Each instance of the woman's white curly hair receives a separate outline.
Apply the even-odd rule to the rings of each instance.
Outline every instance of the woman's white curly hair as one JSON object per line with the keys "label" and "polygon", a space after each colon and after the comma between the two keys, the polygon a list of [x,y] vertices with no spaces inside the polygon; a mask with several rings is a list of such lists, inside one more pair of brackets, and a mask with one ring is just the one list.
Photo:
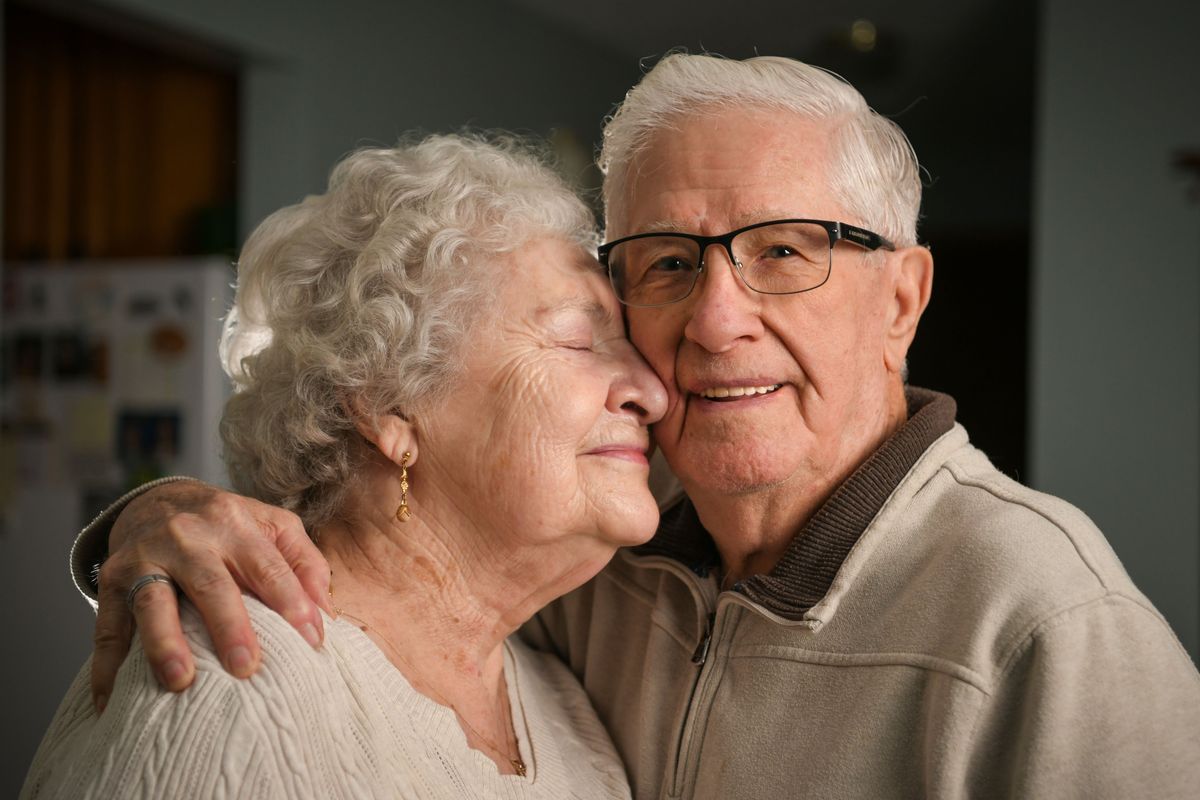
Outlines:
{"label": "woman's white curly hair", "polygon": [[332,171],[327,192],[271,214],[248,238],[239,261],[237,295],[222,336],[220,357],[235,386],[221,424],[225,458],[234,487],[243,493],[298,513],[310,532],[339,512],[348,484],[365,451],[349,410],[351,401],[362,415],[401,412],[454,387],[461,350],[474,322],[487,318],[492,288],[502,281],[518,279],[503,257],[534,237],[551,236],[591,248],[597,241],[592,213],[550,167],[543,151],[506,135],[437,135],[391,148],[362,149],[349,155]]}

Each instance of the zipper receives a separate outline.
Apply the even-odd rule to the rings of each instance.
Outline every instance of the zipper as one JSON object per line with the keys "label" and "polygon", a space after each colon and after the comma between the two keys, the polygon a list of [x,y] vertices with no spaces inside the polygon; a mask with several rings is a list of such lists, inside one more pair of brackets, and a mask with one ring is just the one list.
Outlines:
{"label": "zipper", "polygon": [[[696,767],[695,760],[697,742],[706,727],[714,694],[713,690],[723,671],[718,665],[718,660],[710,661],[709,657],[720,644],[722,635],[729,627],[728,623],[718,628],[716,611],[709,613],[707,628],[693,655],[692,661],[697,667],[697,673],[679,739],[679,744],[672,772],[673,777],[670,795],[674,797],[682,797]],[[729,609],[725,608],[724,616],[728,616]]]}
{"label": "zipper", "polygon": [[695,651],[691,659],[693,664],[702,667],[706,662],[712,639],[714,625],[716,616],[715,611],[709,614],[705,633]]}
{"label": "zipper", "polygon": [[714,644],[718,644],[716,619],[720,593],[713,594],[694,571],[674,559],[664,556],[646,556],[637,558],[640,566],[661,569],[677,576],[691,592],[699,610],[704,614],[705,630],[693,654],[691,661],[696,667],[682,725],[678,732],[673,757],[667,759],[666,774],[671,776],[669,785],[664,778],[665,796],[678,797],[683,779],[684,768],[688,763],[694,735],[693,729],[698,713],[698,699],[705,696],[706,678],[713,671],[705,669]]}

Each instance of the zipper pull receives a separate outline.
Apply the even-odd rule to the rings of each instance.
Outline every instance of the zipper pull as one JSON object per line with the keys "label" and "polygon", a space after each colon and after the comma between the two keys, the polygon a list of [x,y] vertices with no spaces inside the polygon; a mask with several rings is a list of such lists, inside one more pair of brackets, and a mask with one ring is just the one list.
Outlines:
{"label": "zipper pull", "polygon": [[692,663],[698,666],[702,666],[706,661],[711,642],[715,617],[715,613],[710,613],[708,617],[708,624],[704,635],[693,654],[692,659]]}

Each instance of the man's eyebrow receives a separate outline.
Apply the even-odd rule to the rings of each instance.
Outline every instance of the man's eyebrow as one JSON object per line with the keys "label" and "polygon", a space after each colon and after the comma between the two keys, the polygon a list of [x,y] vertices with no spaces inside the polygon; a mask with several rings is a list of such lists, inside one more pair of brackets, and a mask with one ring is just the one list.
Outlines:
{"label": "man's eyebrow", "polygon": [[[731,221],[733,230],[761,222],[774,220],[798,218],[796,213],[773,208],[759,208],[734,216]],[[640,227],[637,233],[668,233],[672,232],[693,233],[700,227],[695,220],[687,221],[676,219],[660,219]]]}
{"label": "man's eyebrow", "polygon": [[689,226],[685,223],[675,220],[665,219],[652,222],[644,226],[640,226],[636,233],[676,232],[686,232]]}

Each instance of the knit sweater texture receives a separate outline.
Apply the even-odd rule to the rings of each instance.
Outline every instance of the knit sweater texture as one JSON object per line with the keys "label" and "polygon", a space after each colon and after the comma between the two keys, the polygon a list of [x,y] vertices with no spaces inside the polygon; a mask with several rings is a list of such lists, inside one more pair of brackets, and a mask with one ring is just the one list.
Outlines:
{"label": "knit sweater texture", "polygon": [[238,680],[224,671],[197,611],[184,602],[183,625],[197,662],[195,685],[177,695],[159,688],[136,637],[104,714],[96,716],[89,693],[89,664],[84,665],[60,707],[36,755],[21,798],[101,798],[477,798],[556,800],[563,798],[628,798],[629,792],[622,765],[579,684],[557,658],[532,651],[514,638],[506,644],[506,677],[515,728],[527,777],[502,775],[485,755],[469,748],[453,711],[416,692],[369,637],[345,619],[325,619],[326,639],[322,650],[313,650],[287,622],[253,598],[245,599],[263,651],[262,667],[250,680]]}

